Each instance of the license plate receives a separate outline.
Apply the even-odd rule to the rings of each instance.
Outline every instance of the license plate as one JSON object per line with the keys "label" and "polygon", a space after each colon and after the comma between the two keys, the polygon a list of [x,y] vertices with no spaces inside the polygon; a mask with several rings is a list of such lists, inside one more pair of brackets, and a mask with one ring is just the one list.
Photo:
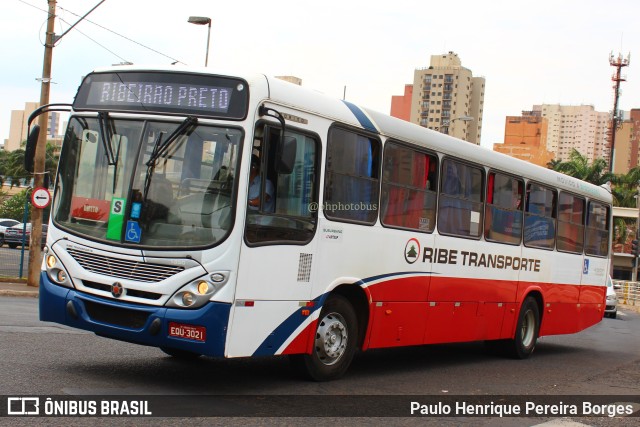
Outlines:
{"label": "license plate", "polygon": [[192,340],[197,341],[206,341],[206,328],[201,326],[196,326],[171,322],[169,324],[169,336]]}

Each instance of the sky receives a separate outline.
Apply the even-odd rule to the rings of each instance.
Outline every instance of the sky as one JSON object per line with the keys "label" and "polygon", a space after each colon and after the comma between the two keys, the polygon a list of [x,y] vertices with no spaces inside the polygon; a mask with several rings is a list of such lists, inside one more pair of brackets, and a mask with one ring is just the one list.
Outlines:
{"label": "sky", "polygon": [[[463,66],[486,79],[484,113],[481,145],[488,148],[503,140],[506,116],[517,115],[536,104],[593,105],[597,111],[610,111],[613,106],[612,74],[615,70],[609,63],[610,54],[631,54],[630,66],[624,68],[620,109],[640,108],[640,58],[634,62],[640,48],[640,3],[636,0],[550,0],[528,1],[512,0],[432,2],[421,0],[398,0],[379,2],[356,0],[273,0],[269,1],[239,0],[221,2],[209,0],[153,1],[107,0],[55,44],[53,51],[51,102],[71,103],[82,77],[94,69],[126,61],[139,65],[167,65],[177,60],[187,65],[204,66],[208,28],[187,23],[189,15],[211,17],[212,23],[208,68],[236,69],[273,75],[291,75],[301,78],[305,87],[336,97],[388,114],[392,95],[403,95],[405,85],[413,82],[414,69],[429,67],[430,57],[452,51],[459,55]],[[8,138],[11,110],[24,109],[24,102],[39,101],[43,63],[47,0],[3,0],[0,21],[0,142]],[[54,33],[60,35],[100,0],[59,0]]]}

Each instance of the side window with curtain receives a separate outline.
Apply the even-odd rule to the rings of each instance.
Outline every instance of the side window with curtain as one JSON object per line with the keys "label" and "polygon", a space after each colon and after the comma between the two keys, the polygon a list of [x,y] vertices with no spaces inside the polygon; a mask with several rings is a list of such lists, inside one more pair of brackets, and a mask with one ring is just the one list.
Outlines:
{"label": "side window with curtain", "polygon": [[485,238],[490,241],[519,245],[521,241],[523,219],[522,204],[522,199],[524,187],[523,181],[510,176],[499,173],[491,172],[488,177],[487,188],[487,202],[485,210]]}
{"label": "side window with curtain", "polygon": [[324,210],[326,217],[330,219],[371,224],[375,224],[378,214],[378,200],[380,153],[380,141],[356,132],[339,128],[333,128],[329,133],[327,149]]}
{"label": "side window with curtain", "polygon": [[484,172],[482,168],[446,158],[442,163],[440,194],[438,210],[438,231],[443,234],[450,234],[464,237],[479,238],[481,234],[482,215],[483,215]]}
{"label": "side window with curtain", "polygon": [[248,244],[280,244],[293,243],[304,244],[313,238],[317,222],[317,210],[312,207],[317,201],[317,160],[319,153],[319,144],[316,138],[291,130],[285,130],[285,143],[290,147],[293,160],[291,171],[282,167],[281,158],[284,157],[280,137],[280,129],[267,126],[257,130],[251,157],[251,171],[245,236]]}
{"label": "side window with curtain", "polygon": [[559,194],[558,215],[557,249],[560,251],[575,253],[582,253],[584,245],[585,199],[563,192]]}
{"label": "side window with curtain", "polygon": [[435,226],[437,170],[438,161],[436,156],[424,153],[393,142],[386,142],[384,153],[383,176],[381,207],[381,221],[386,226],[429,232],[433,231]]}
{"label": "side window with curtain", "polygon": [[547,249],[553,249],[555,238],[555,226],[557,195],[555,191],[537,184],[531,183],[527,185],[527,191],[525,205],[525,217],[524,240],[525,246]]}
{"label": "side window with curtain", "polygon": [[601,203],[590,201],[587,214],[585,252],[588,255],[607,257],[609,250],[609,207]]}

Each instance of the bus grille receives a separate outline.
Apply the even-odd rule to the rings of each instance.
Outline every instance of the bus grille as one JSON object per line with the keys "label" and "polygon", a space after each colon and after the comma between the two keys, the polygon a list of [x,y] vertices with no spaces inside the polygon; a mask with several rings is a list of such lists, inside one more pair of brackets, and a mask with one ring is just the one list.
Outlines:
{"label": "bus grille", "polygon": [[[161,298],[162,294],[150,292],[131,289],[125,289],[126,295],[134,297],[152,300],[157,300]],[[111,292],[113,286],[109,285],[95,282],[92,281],[82,280],[83,285],[90,288],[107,292]]]}
{"label": "bus grille", "polygon": [[144,282],[158,282],[170,277],[184,270],[184,266],[171,266],[159,264],[154,264],[109,257],[105,256],[72,249],[68,249],[68,253],[86,270],[94,273],[103,274],[117,278],[126,279]]}
{"label": "bus grille", "polygon": [[87,313],[92,320],[102,323],[110,324],[133,329],[140,329],[145,325],[150,314],[148,312],[129,309],[104,305],[90,301],[83,301]]}

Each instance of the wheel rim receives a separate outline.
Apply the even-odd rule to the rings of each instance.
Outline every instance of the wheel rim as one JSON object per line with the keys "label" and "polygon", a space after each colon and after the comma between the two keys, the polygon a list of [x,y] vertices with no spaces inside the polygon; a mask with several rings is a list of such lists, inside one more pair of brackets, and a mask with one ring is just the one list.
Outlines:
{"label": "wheel rim", "polygon": [[346,322],[342,315],[334,312],[326,315],[320,322],[317,331],[315,341],[315,346],[317,355],[321,362],[327,365],[333,365],[343,356],[346,351],[348,339],[348,332],[346,326]]}
{"label": "wheel rim", "polygon": [[525,314],[522,325],[521,334],[523,347],[527,348],[533,344],[535,331],[535,318],[534,314],[532,310],[528,310]]}

